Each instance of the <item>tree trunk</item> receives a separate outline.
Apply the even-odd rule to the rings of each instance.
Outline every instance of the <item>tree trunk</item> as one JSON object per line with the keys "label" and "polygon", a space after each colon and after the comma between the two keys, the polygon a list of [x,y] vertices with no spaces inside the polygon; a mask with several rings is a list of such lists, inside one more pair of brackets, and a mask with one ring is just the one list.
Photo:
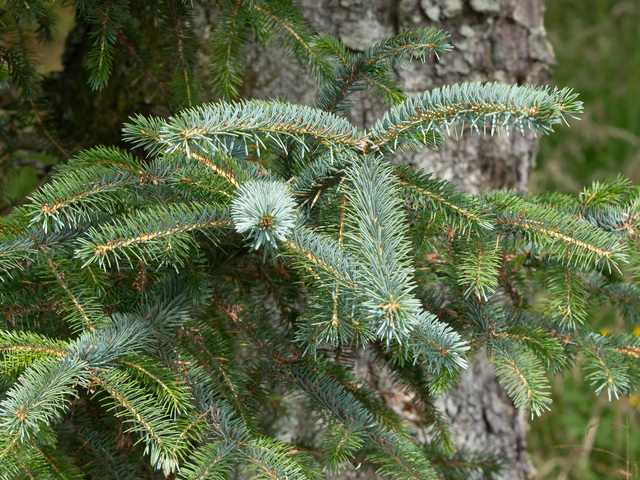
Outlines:
{"label": "tree trunk", "polygon": [[[433,26],[449,31],[454,50],[410,68],[398,69],[399,78],[410,96],[441,85],[467,81],[491,81],[540,84],[550,80],[549,65],[554,59],[552,50],[545,37],[542,0],[303,0],[307,17],[317,30],[334,34],[353,50],[362,51],[385,36],[404,30]],[[495,452],[510,463],[501,478],[510,480],[531,478],[533,468],[526,451],[526,413],[516,410],[495,376],[484,354],[479,354],[452,391],[436,403],[451,421],[458,448]],[[493,137],[465,134],[461,138],[453,139],[436,151],[406,151],[399,159],[454,182],[472,193],[491,188],[525,188],[538,150],[534,136],[516,134]],[[272,55],[256,49],[251,54],[244,96],[267,98],[276,96],[292,102],[310,104],[317,89],[275,49]],[[386,110],[366,93],[350,115],[352,121],[361,127],[369,127]],[[397,411],[402,411],[403,393],[388,391],[383,395]],[[385,389],[385,379],[365,368],[370,381]],[[371,473],[359,470],[357,474],[342,475],[341,478],[375,478]]]}

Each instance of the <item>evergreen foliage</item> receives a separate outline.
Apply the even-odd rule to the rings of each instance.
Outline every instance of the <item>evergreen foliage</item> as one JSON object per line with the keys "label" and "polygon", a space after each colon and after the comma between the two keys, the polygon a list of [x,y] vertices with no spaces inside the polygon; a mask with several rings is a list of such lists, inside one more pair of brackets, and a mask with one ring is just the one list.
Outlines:
{"label": "evergreen foliage", "polygon": [[[566,89],[474,83],[438,89],[407,99],[391,77],[390,63],[449,50],[445,33],[431,29],[397,34],[355,57],[330,36],[312,37],[293,2],[225,2],[212,39],[220,102],[196,105],[199,87],[187,49],[189,6],[169,1],[157,13],[158,21],[172,25],[177,60],[171,84],[180,105],[190,107],[168,117],[134,116],[124,128],[125,138],[139,155],[106,146],[85,150],[57,168],[51,181],[0,221],[0,425],[1,478],[148,478],[148,467],[175,479],[224,479],[239,471],[249,478],[305,479],[343,471],[350,463],[368,462],[390,479],[462,478],[499,471],[500,459],[476,452],[455,452],[446,418],[435,408],[432,397],[446,391],[481,348],[486,350],[497,374],[516,405],[537,414],[549,408],[548,376],[578,362],[595,391],[617,396],[637,391],[639,379],[640,339],[629,335],[600,335],[590,329],[587,305],[604,301],[612,302],[633,326],[640,319],[638,289],[623,273],[637,271],[640,191],[623,179],[596,183],[576,198],[496,191],[473,196],[438,178],[390,163],[385,155],[405,145],[436,147],[466,127],[474,134],[513,130],[546,133],[582,108],[575,94]],[[244,45],[249,31],[262,42],[276,37],[323,84],[314,108],[273,101],[232,101],[239,87]],[[399,387],[415,394],[415,405],[433,430],[428,445],[417,445],[401,418],[351,372],[354,352],[361,347],[376,352],[374,362],[391,371]],[[116,33],[134,23],[128,1],[80,3],[81,14],[97,24],[89,64],[91,86],[101,89],[109,79]],[[300,398],[319,434],[314,439],[279,440],[264,410],[285,411],[285,398]],[[364,132],[342,117],[350,93],[367,86],[392,105],[388,113]],[[26,60],[17,50],[0,50],[12,84],[28,99],[30,83],[22,77]],[[47,23],[43,2],[9,3],[9,13],[18,22]]]}

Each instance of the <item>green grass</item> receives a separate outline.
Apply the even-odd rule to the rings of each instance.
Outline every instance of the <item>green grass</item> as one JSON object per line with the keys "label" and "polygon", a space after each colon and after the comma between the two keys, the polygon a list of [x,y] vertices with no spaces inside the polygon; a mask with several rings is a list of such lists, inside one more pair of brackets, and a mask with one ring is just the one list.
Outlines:
{"label": "green grass", "polygon": [[541,150],[538,167],[532,178],[530,186],[533,191],[553,190],[567,193],[579,191],[581,187],[595,179],[616,176],[619,172],[640,184],[640,2],[633,0],[546,0],[545,23],[559,63],[554,69],[554,84],[572,86],[580,95],[585,104],[585,112],[579,121],[572,121],[570,129],[559,129],[555,134],[541,139]]}
{"label": "green grass", "polygon": [[574,480],[638,479],[638,459],[640,459],[640,438],[638,434],[638,425],[639,417],[637,397],[621,399],[609,402],[605,393],[596,398],[589,390],[588,386],[581,383],[582,376],[578,371],[575,374],[557,378],[554,387],[554,404],[551,412],[534,422],[529,441],[529,447],[538,473],[537,480]]}

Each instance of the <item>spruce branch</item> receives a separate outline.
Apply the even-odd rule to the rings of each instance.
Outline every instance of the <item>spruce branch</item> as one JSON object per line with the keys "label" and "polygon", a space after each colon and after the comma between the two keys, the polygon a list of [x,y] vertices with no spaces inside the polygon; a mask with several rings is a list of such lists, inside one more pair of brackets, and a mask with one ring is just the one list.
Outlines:
{"label": "spruce branch", "polygon": [[451,36],[445,31],[433,28],[426,28],[413,31],[405,31],[398,34],[388,36],[379,42],[368,48],[363,55],[366,64],[373,64],[382,60],[393,62],[404,63],[408,65],[413,58],[418,56],[424,64],[427,54],[433,54],[438,58],[438,53],[445,52],[452,50],[452,46],[445,41]]}
{"label": "spruce branch", "polygon": [[445,32],[435,29],[421,29],[414,31],[406,31],[386,38],[370,47],[362,54],[355,56],[350,54],[336,38],[330,35],[318,36],[315,45],[322,51],[338,59],[338,66],[332,77],[327,80],[315,103],[318,108],[330,112],[343,113],[350,104],[346,101],[350,95],[366,86],[373,89],[379,97],[392,104],[399,103],[407,97],[392,76],[391,67],[392,63],[410,64],[411,57],[419,56],[424,63],[427,52],[437,54],[451,49],[450,45],[444,43],[449,35]]}
{"label": "spruce branch", "polygon": [[629,345],[625,345],[631,338],[611,339],[603,335],[591,332],[586,334],[580,341],[584,358],[584,363],[582,367],[585,371],[587,379],[598,395],[605,387],[610,401],[612,393],[617,399],[622,394],[628,393],[632,384],[637,382],[638,373],[636,368],[635,377],[632,383],[630,361],[634,363],[640,356],[640,350],[636,339],[632,340]]}
{"label": "spruce branch", "polygon": [[70,301],[67,308],[69,313],[65,319],[76,331],[92,330],[98,326],[102,325],[105,319],[97,303],[95,298],[87,297],[84,291],[80,290],[77,285],[73,285],[73,280],[70,282],[61,268],[61,265],[53,260],[49,254],[45,252],[44,254],[46,263],[64,294]]}
{"label": "spruce branch", "polygon": [[496,374],[513,400],[516,407],[525,406],[531,409],[532,417],[541,415],[544,410],[548,410],[551,402],[548,381],[543,375],[541,366],[537,358],[527,351],[523,350],[517,350],[503,341],[492,341],[488,343],[489,361],[494,367]]}
{"label": "spruce branch", "polygon": [[78,359],[68,356],[60,358],[43,358],[39,360],[21,374],[19,384],[10,390],[4,400],[0,401],[0,424],[3,428],[6,435],[23,441],[29,438],[37,438],[40,430],[58,420],[67,407],[71,397],[77,397],[75,385],[87,385],[88,375],[85,369],[86,364]]}
{"label": "spruce branch", "polygon": [[106,369],[96,369],[88,379],[91,384],[98,387],[108,395],[104,402],[114,407],[120,407],[116,413],[117,417],[124,417],[124,421],[130,424],[130,430],[139,433],[145,446],[145,454],[149,454],[151,464],[154,468],[162,470],[167,475],[177,470],[178,466],[178,459],[175,453],[174,447],[179,431],[176,424],[161,414],[162,410],[152,397],[144,390],[136,386],[129,375],[117,368],[108,368]]}
{"label": "spruce branch", "polygon": [[89,466],[94,467],[96,476],[106,471],[110,476],[116,480],[127,480],[135,477],[138,473],[127,461],[126,457],[120,452],[116,448],[111,438],[103,431],[99,430],[94,427],[79,425],[69,422],[65,422],[60,427],[61,431],[70,433],[73,439],[77,439],[80,448],[87,453],[92,460]]}
{"label": "spruce branch", "polygon": [[85,266],[96,262],[103,270],[112,265],[118,267],[123,259],[132,267],[134,261],[148,262],[154,259],[160,260],[160,264],[179,262],[180,252],[189,250],[193,245],[192,232],[205,232],[210,236],[216,229],[231,227],[231,222],[227,213],[209,205],[195,203],[190,205],[176,204],[167,206],[168,208],[155,208],[141,211],[135,214],[122,217],[111,224],[101,225],[99,229],[90,226],[86,236],[77,239],[76,244],[75,256],[85,262]]}
{"label": "spruce branch", "polygon": [[65,353],[64,342],[50,338],[46,336],[32,332],[24,331],[0,331],[0,352],[2,356],[0,363],[0,374],[10,378],[16,378],[23,370],[42,358],[57,357],[64,356]]}
{"label": "spruce branch", "polygon": [[405,236],[407,231],[397,191],[392,184],[392,167],[379,159],[367,158],[361,163],[357,162],[347,170],[348,187],[346,191],[346,197],[350,206],[346,216],[345,245],[358,257],[369,274],[362,277],[362,289],[368,298],[360,307],[372,325],[373,331],[388,343],[397,341],[402,342],[416,324],[420,304],[411,292],[416,288],[413,279],[413,269],[408,261],[409,245]]}
{"label": "spruce branch", "polygon": [[594,264],[602,268],[617,268],[618,264],[626,262],[628,251],[618,235],[602,230],[567,213],[552,208],[523,201],[514,196],[499,193],[482,195],[494,204],[494,209],[498,213],[496,224],[502,232],[509,234],[520,233],[527,240],[541,248],[550,248],[557,256],[560,261],[568,265]]}
{"label": "spruce branch", "polygon": [[89,82],[92,89],[101,90],[105,87],[113,67],[114,55],[114,45],[117,41],[118,31],[123,25],[128,14],[128,0],[113,0],[100,5],[98,2],[91,2],[94,9],[81,9],[82,14],[88,22],[96,26],[96,30],[91,34],[95,39],[87,60],[87,67],[90,73]]}
{"label": "spruce branch", "polygon": [[312,33],[305,20],[294,2],[290,1],[273,1],[253,5],[253,9],[263,14],[274,27],[282,32],[280,42],[283,48],[291,50],[293,55],[303,68],[309,66],[311,77],[317,80],[323,80],[330,77],[333,70],[332,66],[320,49],[316,49]]}
{"label": "spruce branch", "polygon": [[[436,147],[468,126],[475,133],[546,132],[583,108],[571,90],[476,83],[443,87],[407,100],[392,69],[449,50],[447,33],[430,28],[388,36],[362,53],[352,53],[336,37],[312,34],[293,0],[220,0],[211,42],[214,94],[225,101],[198,106],[197,48],[192,5],[171,0],[135,12],[125,0],[88,0],[76,6],[95,32],[89,62],[92,88],[104,88],[122,50],[132,56],[143,81],[171,94],[172,107],[190,106],[168,118],[136,116],[125,126],[125,139],[146,151],[145,159],[114,148],[98,147],[80,153],[56,168],[51,181],[0,221],[0,373],[6,388],[0,402],[0,458],[2,478],[135,478],[151,467],[169,476],[191,480],[241,475],[288,480],[324,478],[321,469],[338,475],[352,462],[367,461],[388,479],[462,478],[496,473],[502,465],[494,456],[455,451],[449,423],[433,404],[432,395],[446,392],[478,350],[485,347],[495,371],[516,404],[539,415],[550,403],[547,377],[578,359],[595,391],[618,395],[634,393],[640,383],[640,339],[631,335],[595,335],[589,328],[589,311],[600,302],[609,301],[635,325],[640,317],[637,287],[626,281],[628,270],[640,272],[640,190],[621,178],[594,183],[579,195],[537,195],[500,191],[470,196],[444,180],[388,162],[384,155],[403,145]],[[314,108],[272,100],[238,100],[249,37],[263,45],[275,40],[322,85]],[[39,83],[26,41],[33,21],[46,34],[52,17],[44,0],[28,0],[10,4],[7,15],[16,23],[16,45],[0,46],[0,62],[23,107],[43,125],[36,103]],[[373,349],[375,367],[390,370],[397,389],[416,394],[411,401],[431,431],[431,446],[416,446],[402,418],[384,404],[384,396],[350,373],[358,347]],[[319,439],[280,441],[265,424],[264,404],[276,419],[286,414],[281,395],[299,399],[324,433]],[[390,112],[363,133],[342,116],[353,93],[366,87],[392,105]],[[160,57],[144,37],[146,17],[153,17],[153,33],[166,53]]]}
{"label": "spruce branch", "polygon": [[453,127],[457,132],[457,124],[469,124],[472,130],[479,133],[488,130],[492,134],[503,128],[508,132],[511,127],[523,132],[527,130],[542,133],[550,133],[554,125],[565,121],[565,116],[573,116],[582,111],[582,103],[577,100],[577,95],[568,89],[558,90],[551,90],[547,87],[526,87],[491,84],[472,83],[470,84],[458,84],[435,89],[413,99],[408,99],[388,112],[370,130],[366,135],[368,148],[378,151],[383,150],[394,150],[405,143],[417,148],[422,144],[433,148],[443,143],[443,128],[448,134]]}
{"label": "spruce branch", "polygon": [[135,116],[131,124],[125,124],[123,136],[137,147],[140,146],[152,151],[162,151],[166,153],[181,151],[189,157],[193,153],[200,155],[213,151],[230,152],[229,141],[240,141],[246,146],[250,143],[254,143],[265,148],[264,140],[269,139],[286,151],[286,146],[282,138],[290,138],[303,148],[307,148],[303,139],[308,136],[321,142],[332,148],[341,145],[360,150],[361,135],[356,128],[343,118],[317,109],[272,101],[250,100],[234,104],[218,103],[186,110],[166,121]]}
{"label": "spruce branch", "polygon": [[493,220],[489,212],[489,207],[474,197],[468,195],[452,184],[445,180],[433,177],[431,173],[418,172],[405,165],[394,165],[395,182],[401,187],[401,194],[404,199],[407,208],[420,212],[432,219],[438,213],[442,215],[444,222],[453,230],[460,230],[464,235],[469,229],[476,230],[489,230],[493,228]]}
{"label": "spruce branch", "polygon": [[226,480],[233,470],[235,459],[234,451],[236,447],[235,443],[221,441],[207,443],[197,450],[190,456],[190,460],[184,469],[182,469],[178,478],[186,480]]}

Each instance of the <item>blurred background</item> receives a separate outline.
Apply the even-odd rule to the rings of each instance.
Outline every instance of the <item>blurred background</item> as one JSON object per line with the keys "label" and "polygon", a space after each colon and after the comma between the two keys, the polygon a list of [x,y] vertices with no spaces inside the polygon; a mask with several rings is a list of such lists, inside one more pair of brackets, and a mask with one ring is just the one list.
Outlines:
{"label": "blurred background", "polygon": [[[554,69],[554,84],[572,86],[579,93],[585,105],[585,111],[580,120],[571,121],[571,128],[561,128],[553,135],[542,137],[537,167],[530,180],[530,189],[535,192],[555,191],[575,194],[594,180],[622,175],[640,186],[640,0],[546,0],[545,24],[558,61]],[[640,459],[640,418],[638,397],[607,400],[606,392],[596,397],[578,371],[553,379],[553,406],[551,411],[532,421],[529,436],[529,448],[540,480],[638,479]],[[0,172],[5,182],[0,189],[0,213],[6,213],[8,206],[26,195],[38,184],[46,182],[51,165],[61,156],[60,152],[33,154],[12,172]],[[58,10],[59,21],[54,40],[39,55],[43,60],[40,73],[45,74],[62,69],[61,58],[67,36],[73,27],[74,12],[72,7]],[[598,328],[604,332],[623,331],[622,320],[606,308],[594,313]],[[4,128],[21,128],[21,113],[4,110],[5,116],[0,117]],[[100,132],[103,143],[116,143],[120,132]],[[119,104],[109,106],[100,111],[128,110],[121,99]],[[0,98],[0,109],[12,100]],[[109,88],[122,88],[115,78]],[[67,145],[60,148],[74,150],[79,145]],[[640,336],[640,327],[636,327],[635,334]],[[94,137],[97,132],[86,132]]]}
{"label": "blurred background", "polygon": [[[640,186],[640,0],[546,0],[545,25],[558,62],[554,69],[554,84],[570,86],[579,92],[586,109],[581,119],[572,121],[571,128],[560,128],[553,135],[541,137],[541,147],[536,170],[531,178],[530,187],[534,192],[555,191],[575,194],[594,180],[622,175]],[[583,375],[576,373],[553,379],[553,409],[532,422],[529,434],[529,446],[540,480],[638,479],[640,459],[640,416],[637,397],[608,400],[605,392],[597,396],[584,384]],[[601,331],[619,332],[624,328],[621,319],[607,309],[594,313]],[[634,333],[640,336],[640,328],[636,327]]]}

